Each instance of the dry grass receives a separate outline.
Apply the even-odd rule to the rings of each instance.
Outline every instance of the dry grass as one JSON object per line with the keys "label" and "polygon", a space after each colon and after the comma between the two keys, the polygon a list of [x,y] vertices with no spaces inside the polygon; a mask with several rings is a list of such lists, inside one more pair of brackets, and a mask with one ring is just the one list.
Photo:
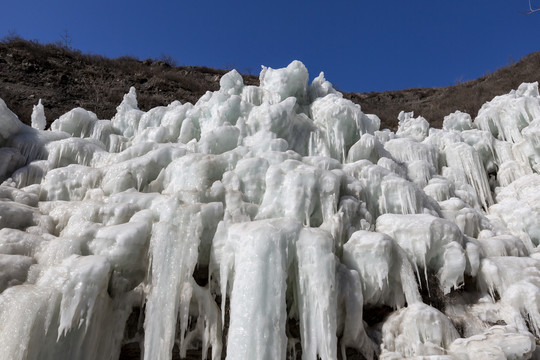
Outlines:
{"label": "dry grass", "polygon": [[474,118],[482,105],[496,96],[504,94],[516,88],[523,82],[529,82],[540,81],[540,52],[529,54],[519,61],[478,79],[442,88],[423,88],[375,93],[351,93],[345,94],[346,97],[361,105],[364,112],[377,114],[381,118],[383,126],[393,129],[397,128],[397,116],[401,110],[414,111],[416,115],[424,116],[434,127],[441,127],[445,116],[457,110],[469,113]]}
{"label": "dry grass", "polygon": [[[133,56],[123,56],[116,59],[110,59],[98,54],[84,54],[77,50],[56,44],[41,44],[36,41],[29,41],[16,36],[7,36],[0,43],[0,96],[15,113],[25,122],[29,123],[32,107],[41,98],[45,107],[47,119],[49,123],[73,108],[79,106],[95,112],[101,119],[111,119],[124,95],[132,85],[137,88],[139,107],[144,111],[156,106],[166,105],[175,100],[195,103],[207,90],[217,90],[219,86],[219,79],[226,71],[206,67],[186,66],[175,66],[177,60],[163,54],[159,60],[153,59],[140,60]],[[244,82],[254,85],[258,81],[256,77],[247,75]]]}
{"label": "dry grass", "polygon": [[[112,117],[118,104],[130,86],[136,86],[138,94],[139,106],[143,111],[159,105],[165,105],[175,100],[195,103],[206,91],[218,90],[220,77],[227,71],[208,67],[186,66],[175,67],[177,60],[164,54],[158,59],[141,60],[133,56],[123,56],[116,59],[110,59],[98,54],[84,54],[77,50],[56,44],[41,44],[36,41],[29,41],[12,34],[0,41],[0,96],[23,121],[29,122],[33,105],[42,97],[48,121],[52,121],[73,107],[80,106],[97,113],[98,117],[105,119]],[[440,127],[445,116],[457,110],[463,111],[475,116],[482,104],[517,87],[523,82],[540,81],[540,52],[531,54],[517,62],[478,79],[443,88],[423,88],[375,93],[345,93],[344,96],[361,105],[364,112],[377,114],[382,119],[382,127],[397,129],[397,114],[403,109],[424,117],[435,127]],[[258,77],[251,75],[243,75],[245,84],[258,85]]]}

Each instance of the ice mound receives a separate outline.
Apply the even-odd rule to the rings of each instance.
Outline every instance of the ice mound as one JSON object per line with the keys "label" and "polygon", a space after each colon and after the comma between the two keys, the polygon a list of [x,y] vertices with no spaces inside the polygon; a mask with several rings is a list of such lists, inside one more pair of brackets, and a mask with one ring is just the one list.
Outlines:
{"label": "ice mound", "polygon": [[534,355],[535,343],[534,337],[530,334],[517,332],[514,328],[504,326],[495,326],[484,333],[479,335],[476,335],[466,339],[456,339],[449,347],[451,354],[458,358],[466,360],[479,359],[529,359]]}
{"label": "ice mound", "polygon": [[[412,304],[421,301],[412,267],[404,251],[392,238],[381,233],[366,231],[359,231],[352,234],[348,241],[344,246],[342,262],[348,267],[357,271],[361,278],[363,298],[366,304],[375,305],[385,304],[395,308],[400,308],[407,304]],[[372,271],[377,268],[376,272]]]}
{"label": "ice mound", "polygon": [[299,60],[282,69],[262,68],[259,86],[244,86],[241,75],[233,70],[221,78],[219,91],[206,93],[195,105],[176,102],[144,112],[138,108],[135,88],[129,89],[112,120],[100,119],[94,113],[77,107],[54,121],[46,132],[43,105],[38,102],[32,114],[32,127],[26,126],[0,101],[0,359],[119,359],[127,347],[145,359],[171,359],[174,352],[182,358],[275,359],[331,360],[362,357],[368,359],[528,359],[539,355],[535,345],[540,339],[540,102],[537,83],[526,84],[485,104],[475,119],[461,111],[446,116],[442,129],[431,129],[427,120],[406,112],[399,113],[396,133],[380,128],[380,119],[342,97],[321,74],[310,83],[306,67]]}
{"label": "ice mound", "polygon": [[427,281],[428,272],[437,273],[442,289],[446,295],[452,287],[457,288],[461,285],[466,267],[466,259],[464,250],[462,246],[462,234],[458,227],[450,221],[427,214],[402,215],[394,214],[385,214],[377,218],[376,231],[392,236],[405,252],[418,273],[419,269],[423,269]]}
{"label": "ice mound", "polygon": [[382,350],[381,359],[390,359],[409,358],[422,355],[426,356],[441,355],[447,355],[446,347],[447,349],[459,335],[452,323],[443,313],[423,303],[415,303],[390,315],[382,327]]}

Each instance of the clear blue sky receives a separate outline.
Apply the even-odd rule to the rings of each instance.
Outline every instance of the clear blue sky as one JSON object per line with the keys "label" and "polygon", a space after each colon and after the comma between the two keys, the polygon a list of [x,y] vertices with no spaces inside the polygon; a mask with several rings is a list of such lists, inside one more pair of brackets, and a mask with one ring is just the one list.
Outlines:
{"label": "clear blue sky", "polygon": [[[260,65],[283,67],[296,58],[306,64],[312,78],[324,70],[327,79],[343,91],[378,91],[417,87],[447,86],[457,82],[476,78],[540,49],[540,12],[530,15],[522,15],[528,8],[528,0],[496,0],[410,1],[400,0],[378,1],[310,0],[241,1],[237,0],[206,1],[70,0],[31,1],[0,0],[0,38],[12,31],[27,39],[36,39],[42,42],[56,42],[66,29],[72,40],[72,46],[86,52],[114,57],[130,55],[144,59],[149,57],[158,58],[163,54],[175,57],[179,65],[201,65],[219,68],[236,68],[242,72],[260,73]],[[533,5],[540,7],[540,0],[534,0]]]}

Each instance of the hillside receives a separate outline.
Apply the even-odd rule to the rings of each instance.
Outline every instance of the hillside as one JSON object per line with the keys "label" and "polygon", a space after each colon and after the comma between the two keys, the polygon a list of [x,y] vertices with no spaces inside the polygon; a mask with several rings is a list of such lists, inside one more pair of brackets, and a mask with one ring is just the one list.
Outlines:
{"label": "hillside", "polygon": [[389,128],[394,128],[398,124],[395,119],[401,110],[414,111],[416,115],[424,116],[434,127],[441,127],[444,116],[457,110],[469,113],[474,118],[480,108],[486,101],[490,101],[495,96],[505,94],[518,87],[521,83],[540,81],[540,51],[528,55],[514,64],[501,68],[495,72],[473,80],[451,86],[438,88],[418,88],[394,91],[361,93],[345,93],[344,96],[361,105],[364,112],[377,114]]}
{"label": "hillside", "polygon": [[[139,107],[144,111],[156,106],[166,105],[175,100],[194,103],[208,90],[212,91],[219,89],[219,78],[228,71],[202,67],[194,67],[190,66],[174,67],[167,62],[150,59],[141,61],[133,57],[126,56],[112,60],[99,55],[89,55],[51,44],[44,45],[20,39],[14,39],[9,41],[0,42],[0,96],[22,121],[29,123],[33,105],[41,98],[47,119],[50,123],[64,113],[76,107],[81,107],[94,112],[102,119],[110,119],[116,113],[116,107],[122,100],[123,95],[134,85],[137,90]],[[256,76],[244,76],[244,83],[249,84],[259,83]]]}
{"label": "hillside", "polygon": [[[208,90],[213,91],[219,89],[219,79],[227,71],[204,67],[184,66],[176,67],[165,61],[141,60],[128,56],[115,59],[109,59],[99,55],[92,55],[50,44],[45,45],[16,38],[0,42],[0,96],[22,121],[29,123],[32,106],[42,99],[48,121],[52,122],[61,115],[75,107],[82,107],[96,113],[99,118],[107,119],[113,116],[124,94],[134,85],[137,89],[139,106],[143,111],[161,105],[166,105],[175,100],[194,103]],[[411,111],[426,118],[436,127],[440,127],[444,116],[457,110],[468,112],[474,117],[482,104],[495,96],[509,92],[523,82],[540,81],[540,51],[526,56],[518,62],[475,80],[447,87],[410,89],[394,91],[361,93],[344,93],[345,97],[361,105],[364,112],[377,114],[381,118],[383,127],[395,129],[397,125],[397,115],[402,110]],[[246,84],[258,85],[258,76],[242,75]]]}

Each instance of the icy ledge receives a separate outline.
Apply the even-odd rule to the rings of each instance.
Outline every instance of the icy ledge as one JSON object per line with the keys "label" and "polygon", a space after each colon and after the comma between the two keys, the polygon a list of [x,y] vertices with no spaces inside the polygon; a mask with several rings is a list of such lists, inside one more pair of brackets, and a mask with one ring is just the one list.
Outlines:
{"label": "icy ledge", "polygon": [[306,67],[297,60],[284,69],[262,68],[259,87],[245,86],[236,70],[222,76],[220,91],[205,94],[195,105],[176,102],[144,112],[138,109],[134,87],[127,93],[112,120],[101,120],[81,107],[64,114],[44,132],[45,116],[41,103],[34,107],[33,128],[23,125],[0,99],[0,267],[0,359],[118,359],[123,347],[139,348],[144,359],[171,359],[173,351],[184,357],[243,359],[336,359],[359,353],[367,359],[527,359],[539,355],[535,346],[540,337],[540,170],[540,100],[537,83],[525,85],[484,105],[475,120],[460,111],[445,117],[443,129],[430,129],[427,120],[402,112],[397,133],[379,129],[380,120],[342,97],[321,74],[309,85]]}

